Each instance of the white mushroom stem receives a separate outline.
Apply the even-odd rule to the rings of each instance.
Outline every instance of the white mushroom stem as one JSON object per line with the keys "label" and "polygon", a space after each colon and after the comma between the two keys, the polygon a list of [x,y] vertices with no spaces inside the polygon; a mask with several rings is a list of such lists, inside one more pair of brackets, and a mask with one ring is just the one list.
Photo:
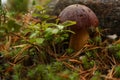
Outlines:
{"label": "white mushroom stem", "polygon": [[75,50],[76,51],[81,50],[79,49],[83,48],[84,45],[88,42],[89,36],[88,31],[84,28],[80,28],[82,29],[74,30],[75,34],[71,34],[69,47]]}

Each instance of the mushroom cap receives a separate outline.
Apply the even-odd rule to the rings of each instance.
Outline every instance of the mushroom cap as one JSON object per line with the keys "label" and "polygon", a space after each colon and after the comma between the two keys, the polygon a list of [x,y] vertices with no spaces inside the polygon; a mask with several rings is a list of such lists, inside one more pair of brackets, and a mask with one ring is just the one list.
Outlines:
{"label": "mushroom cap", "polygon": [[71,5],[62,10],[62,11],[59,16],[61,22],[64,22],[69,20],[72,21],[76,21],[76,23],[74,27],[70,27],[71,30],[79,29],[83,28],[87,28],[93,26],[93,27],[97,27],[99,23],[98,19],[94,12],[89,8],[83,5],[78,4],[75,4]]}

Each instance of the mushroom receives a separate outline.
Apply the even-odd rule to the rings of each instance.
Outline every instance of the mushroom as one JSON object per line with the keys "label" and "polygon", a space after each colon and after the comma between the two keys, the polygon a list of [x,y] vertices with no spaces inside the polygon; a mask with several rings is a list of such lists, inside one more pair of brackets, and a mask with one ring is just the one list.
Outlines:
{"label": "mushroom", "polygon": [[79,49],[83,48],[83,46],[87,43],[89,38],[89,34],[88,29],[91,27],[97,27],[99,23],[98,19],[93,11],[89,8],[83,5],[78,4],[74,4],[72,5],[71,5],[62,10],[63,11],[59,14],[59,18],[61,22],[64,22],[69,20],[70,21],[74,21],[77,23],[74,25],[69,27],[70,30],[75,32],[75,34],[71,34],[70,36],[70,40],[69,47],[74,49],[76,51],[81,50]]}

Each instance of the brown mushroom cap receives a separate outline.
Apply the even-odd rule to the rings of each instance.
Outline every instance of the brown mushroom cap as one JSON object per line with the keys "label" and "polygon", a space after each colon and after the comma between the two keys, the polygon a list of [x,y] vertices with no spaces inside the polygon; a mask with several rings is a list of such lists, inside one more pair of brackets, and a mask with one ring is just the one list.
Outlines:
{"label": "brown mushroom cap", "polygon": [[92,26],[97,27],[99,23],[98,19],[94,13],[91,9],[83,5],[78,4],[75,4],[71,5],[67,7],[60,13],[59,17],[61,22],[64,22],[68,20],[75,21],[76,21],[76,25],[75,26],[70,28],[70,29],[74,31],[74,29],[78,29],[90,27]]}
{"label": "brown mushroom cap", "polygon": [[98,27],[99,23],[98,19],[94,12],[89,8],[83,5],[84,10],[88,13],[90,22],[91,24],[91,26],[96,27]]}

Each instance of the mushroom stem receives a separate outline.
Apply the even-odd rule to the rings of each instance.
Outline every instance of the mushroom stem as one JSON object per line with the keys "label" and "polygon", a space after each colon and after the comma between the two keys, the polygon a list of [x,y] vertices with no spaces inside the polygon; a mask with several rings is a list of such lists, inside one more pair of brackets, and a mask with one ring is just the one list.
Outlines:
{"label": "mushroom stem", "polygon": [[75,34],[71,34],[69,47],[75,50],[76,51],[80,50],[82,47],[83,49],[83,47],[87,42],[89,38],[89,36],[88,31],[84,28],[80,28],[82,29],[74,30]]}

